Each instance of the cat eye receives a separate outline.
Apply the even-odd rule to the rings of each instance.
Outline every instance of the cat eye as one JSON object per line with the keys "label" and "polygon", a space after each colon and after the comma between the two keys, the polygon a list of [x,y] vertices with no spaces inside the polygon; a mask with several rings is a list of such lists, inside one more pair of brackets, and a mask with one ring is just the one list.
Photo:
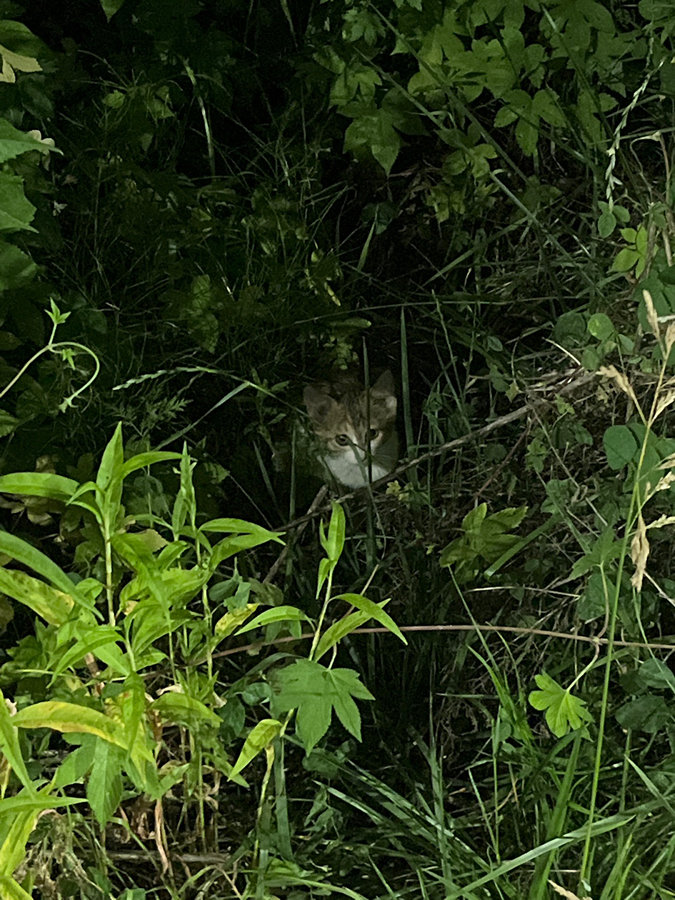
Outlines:
{"label": "cat eye", "polygon": [[347,446],[350,442],[349,437],[345,434],[340,434],[335,437],[335,442],[340,446]]}
{"label": "cat eye", "polygon": [[369,440],[373,440],[377,438],[380,434],[380,430],[378,429],[370,429],[368,434]]}

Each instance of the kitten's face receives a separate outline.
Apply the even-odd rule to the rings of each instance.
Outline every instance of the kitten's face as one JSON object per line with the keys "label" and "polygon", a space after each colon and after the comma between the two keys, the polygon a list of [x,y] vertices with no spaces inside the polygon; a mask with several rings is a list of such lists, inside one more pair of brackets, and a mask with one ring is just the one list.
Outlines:
{"label": "kitten's face", "polygon": [[368,391],[358,388],[341,391],[338,386],[312,386],[305,389],[304,400],[316,434],[324,446],[327,465],[341,483],[351,487],[357,487],[367,483],[366,471],[370,454],[373,480],[383,476],[395,467],[397,456],[397,443],[394,428],[397,404],[392,373],[387,370]]}

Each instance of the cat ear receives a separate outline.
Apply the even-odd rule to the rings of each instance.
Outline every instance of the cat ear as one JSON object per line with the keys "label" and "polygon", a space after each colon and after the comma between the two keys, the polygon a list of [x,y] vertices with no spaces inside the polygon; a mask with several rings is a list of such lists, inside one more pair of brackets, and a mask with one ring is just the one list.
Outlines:
{"label": "cat ear", "polygon": [[324,422],[336,403],[334,399],[314,386],[307,386],[304,390],[303,397],[306,408],[310,418],[319,423]]}
{"label": "cat ear", "polygon": [[397,399],[395,393],[395,385],[393,376],[390,370],[386,370],[377,380],[371,389],[371,395],[381,401],[388,414],[394,416],[397,409]]}
{"label": "cat ear", "polygon": [[380,376],[372,387],[372,390],[384,394],[388,394],[395,395],[395,382],[391,370],[388,369],[380,375]]}

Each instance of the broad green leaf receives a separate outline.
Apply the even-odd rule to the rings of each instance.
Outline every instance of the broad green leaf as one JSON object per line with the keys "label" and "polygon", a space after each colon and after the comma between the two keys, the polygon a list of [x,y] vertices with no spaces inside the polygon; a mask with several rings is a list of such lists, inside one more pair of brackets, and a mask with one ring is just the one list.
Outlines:
{"label": "broad green leaf", "polygon": [[24,540],[6,532],[0,532],[0,552],[22,563],[47,579],[60,590],[69,595],[80,605],[86,609],[93,610],[93,605],[88,598],[79,592],[76,585],[59,566],[43,553]]}
{"label": "broad green leaf", "polygon": [[[0,121],[0,163],[4,163],[26,152],[37,150],[43,153],[48,152],[48,146],[31,134],[18,130],[3,117]],[[0,53],[4,57],[9,51],[0,44]],[[17,60],[28,60],[28,57],[21,57],[14,54],[10,54]],[[38,67],[29,71],[39,71],[40,67],[34,59],[33,64]],[[18,65],[13,67],[19,69]]]}
{"label": "broad green leaf", "polygon": [[40,812],[44,810],[77,804],[84,802],[82,798],[67,797],[51,795],[47,792],[49,788],[45,786],[40,793],[32,794],[21,791],[18,795],[2,798],[0,802],[0,819],[15,812],[33,811]]}
{"label": "broad green leaf", "polygon": [[0,174],[0,231],[36,230],[29,224],[33,219],[36,208],[26,197],[24,191],[24,176],[13,175],[3,170]]}
{"label": "broad green leaf", "polygon": [[97,739],[89,735],[90,740],[83,740],[83,744],[67,755],[65,759],[57,769],[52,782],[54,788],[63,788],[80,782],[91,768],[94,760],[94,755]]}
{"label": "broad green leaf", "polygon": [[220,618],[216,623],[214,629],[214,635],[220,640],[224,639],[236,631],[244,621],[258,609],[260,604],[256,603],[251,603],[242,608],[227,613]]}
{"label": "broad green leaf", "polygon": [[[13,416],[4,409],[0,409],[0,437],[4,437],[14,432],[20,423],[20,420]],[[1,268],[0,270],[0,291],[3,291]],[[0,258],[0,266],[3,264]]]}
{"label": "broad green leaf", "polygon": [[[23,287],[31,281],[37,272],[37,265],[28,254],[9,242],[0,240],[0,291],[11,290]],[[18,347],[18,339],[4,331],[2,349],[11,349],[7,344],[12,341],[16,341]],[[8,413],[3,413],[3,422]]]}
{"label": "broad green leaf", "polygon": [[148,451],[136,455],[125,462],[122,467],[122,479],[126,478],[130,473],[139,469],[145,468],[158,462],[181,459],[181,454],[175,452],[163,451]]}
{"label": "broad green leaf", "polygon": [[25,859],[26,845],[37,820],[38,810],[15,811],[11,816],[11,822],[0,847],[0,875],[8,878]]}
{"label": "broad green leaf", "polygon": [[617,255],[609,271],[624,272],[630,271],[640,260],[640,254],[638,251],[631,248],[623,248]]}
{"label": "broad green leaf", "polygon": [[615,471],[620,469],[636,458],[639,451],[639,445],[631,429],[625,425],[613,425],[606,429],[603,436],[603,442],[609,467]]}
{"label": "broad green leaf", "polygon": [[654,734],[673,722],[673,714],[663,697],[647,694],[636,698],[624,704],[616,713],[616,719],[623,728],[632,729],[650,734]]}
{"label": "broad green leaf", "polygon": [[77,481],[54,474],[43,472],[21,472],[0,476],[0,492],[44,497],[67,503],[79,485]]}
{"label": "broad green leaf", "polygon": [[124,730],[121,725],[97,710],[62,701],[44,701],[22,709],[12,718],[12,722],[16,727],[29,728],[50,728],[63,733],[79,733],[92,734],[126,749]]}
{"label": "broad green leaf", "polygon": [[49,586],[43,582],[19,570],[0,567],[0,591],[25,605],[53,625],[61,625],[70,617],[74,604],[72,596]]}
{"label": "broad green leaf", "polygon": [[[18,778],[30,795],[34,796],[36,791],[35,787],[28,773],[23,757],[16,728],[13,723],[3,695],[0,690],[0,749]],[[2,802],[0,802],[0,814],[2,811]]]}
{"label": "broad green leaf", "polygon": [[223,539],[214,546],[209,559],[209,565],[212,572],[225,560],[241,552],[258,546],[272,540],[282,544],[284,543],[278,536],[261,528],[261,533],[253,533],[234,535]]}
{"label": "broad green leaf", "polygon": [[606,340],[614,334],[615,330],[611,319],[604,313],[596,313],[590,317],[587,327],[588,331],[591,335],[599,340]]}
{"label": "broad green leaf", "polygon": [[642,682],[649,687],[660,689],[668,689],[675,694],[675,676],[669,667],[663,662],[655,658],[650,658],[640,665],[639,676]]}
{"label": "broad green leaf", "polygon": [[173,691],[165,691],[152,705],[152,710],[158,712],[167,720],[190,728],[201,722],[205,722],[217,728],[220,724],[220,718],[202,702],[181,692]]}
{"label": "broad green leaf", "polygon": [[291,621],[312,621],[302,611],[292,606],[281,606],[267,610],[259,615],[243,627],[237,633],[240,635],[256,628],[276,622]]}
{"label": "broad green leaf", "polygon": [[547,724],[552,733],[559,738],[564,736],[570,728],[577,730],[585,723],[593,720],[585,707],[585,701],[573,695],[546,674],[542,673],[534,677],[539,689],[530,693],[529,702],[535,708],[545,712]]}
{"label": "broad green leaf", "polygon": [[0,875],[0,897],[4,900],[33,900],[30,894],[23,889],[12,877],[5,875]]}
{"label": "broad green leaf", "polygon": [[598,220],[598,233],[600,237],[605,238],[609,237],[614,231],[617,224],[617,220],[614,214],[608,210],[605,210],[600,216]]}
{"label": "broad green leaf", "polygon": [[375,699],[360,681],[357,673],[349,669],[327,669],[312,660],[300,659],[289,666],[274,673],[275,693],[273,706],[276,711],[281,712],[297,709],[297,732],[305,747],[306,753],[310,751],[325,734],[330,724],[333,707],[346,728],[360,740],[360,716],[356,707],[352,706],[351,697],[369,700]]}
{"label": "broad green leaf", "polygon": [[122,770],[125,758],[125,754],[120,748],[105,741],[96,741],[93,764],[86,786],[87,799],[99,823],[103,827],[109,822],[121,802],[124,786],[122,775]]}
{"label": "broad green leaf", "polygon": [[363,612],[368,613],[370,618],[374,619],[394,634],[405,644],[407,644],[407,640],[395,622],[383,608],[389,601],[389,599],[377,604],[360,594],[348,593],[337,595],[334,599],[342,599]]}
{"label": "broad green leaf", "polygon": [[277,719],[264,719],[257,723],[248,736],[237,760],[228,777],[231,778],[237,775],[262,751],[268,747],[281,731],[282,725]]}
{"label": "broad green leaf", "polygon": [[113,626],[97,625],[85,631],[82,637],[71,647],[64,652],[57,650],[52,654],[48,667],[53,673],[52,682],[70,667],[83,660],[84,656],[89,653],[97,655],[97,651],[100,647],[122,641],[122,637]]}

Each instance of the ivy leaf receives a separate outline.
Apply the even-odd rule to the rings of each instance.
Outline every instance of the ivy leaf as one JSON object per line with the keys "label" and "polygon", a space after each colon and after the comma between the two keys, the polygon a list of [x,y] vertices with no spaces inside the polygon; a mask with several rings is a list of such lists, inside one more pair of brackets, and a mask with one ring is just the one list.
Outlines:
{"label": "ivy leaf", "polygon": [[546,721],[549,728],[554,735],[559,738],[563,737],[570,728],[574,730],[578,729],[586,722],[591,721],[591,716],[585,708],[585,701],[573,695],[546,674],[535,675],[535,680],[540,690],[532,691],[529,696],[529,702],[535,708],[541,711],[546,711]]}
{"label": "ivy leaf", "polygon": [[308,660],[298,660],[275,674],[275,694],[274,703],[277,713],[297,709],[297,732],[308,754],[329,729],[333,709],[344,726],[356,739],[361,740],[360,713],[353,698],[372,700],[373,696],[360,681],[357,673],[349,669],[327,669],[315,662]]}

